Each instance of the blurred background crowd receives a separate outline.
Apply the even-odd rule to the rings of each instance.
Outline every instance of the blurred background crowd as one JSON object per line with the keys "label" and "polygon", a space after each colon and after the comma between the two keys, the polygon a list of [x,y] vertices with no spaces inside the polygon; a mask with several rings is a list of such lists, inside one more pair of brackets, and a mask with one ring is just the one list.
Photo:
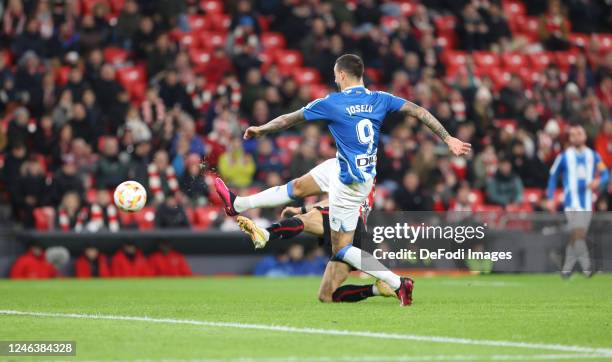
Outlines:
{"label": "blurred background crowd", "polygon": [[[321,161],[336,156],[333,141],[323,124],[308,124],[274,137],[245,141],[240,137],[247,126],[262,124],[283,113],[292,111],[334,90],[332,66],[341,53],[360,53],[366,64],[366,85],[371,89],[389,91],[429,109],[456,137],[472,143],[474,151],[469,158],[450,158],[444,145],[415,119],[395,114],[385,121],[379,149],[376,207],[388,210],[539,210],[551,163],[565,145],[567,124],[579,122],[587,129],[589,145],[598,151],[608,167],[612,167],[612,3],[600,0],[531,1],[511,0],[227,0],[7,0],[0,2],[0,162],[4,203],[15,221],[27,228],[86,231],[185,227],[236,230],[235,224],[224,216],[210,182],[214,171],[240,193],[250,193],[286,182],[305,173]],[[146,185],[150,203],[141,213],[122,214],[112,205],[112,189],[127,178]],[[604,186],[597,200],[597,210],[611,210],[612,183]],[[278,215],[272,211],[252,211],[250,215],[264,225]]]}

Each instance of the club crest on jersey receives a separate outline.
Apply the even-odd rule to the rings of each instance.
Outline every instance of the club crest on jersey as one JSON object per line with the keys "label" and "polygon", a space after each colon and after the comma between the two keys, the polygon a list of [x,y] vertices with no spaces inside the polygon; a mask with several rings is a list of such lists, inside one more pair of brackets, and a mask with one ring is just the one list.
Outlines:
{"label": "club crest on jersey", "polygon": [[352,116],[353,114],[358,113],[372,113],[373,109],[373,105],[352,105],[345,108],[348,114]]}

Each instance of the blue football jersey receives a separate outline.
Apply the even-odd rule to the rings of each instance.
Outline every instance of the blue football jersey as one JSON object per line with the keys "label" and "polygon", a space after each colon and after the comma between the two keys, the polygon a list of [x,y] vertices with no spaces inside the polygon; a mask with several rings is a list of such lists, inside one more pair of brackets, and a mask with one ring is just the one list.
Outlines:
{"label": "blue football jersey", "polygon": [[[600,155],[593,150],[587,147],[580,151],[574,147],[570,147],[558,155],[550,171],[550,175],[547,190],[547,195],[549,199],[553,199],[559,176],[563,176],[562,180],[564,200],[564,206],[566,210],[581,210],[592,211],[593,197],[593,192],[588,186],[595,177],[598,169],[598,165],[602,162]],[[607,171],[603,171],[606,174],[601,176],[604,184],[608,178]]]}
{"label": "blue football jersey", "polygon": [[360,183],[373,179],[376,174],[376,158],[380,129],[383,121],[388,113],[398,111],[404,104],[406,100],[381,91],[371,91],[362,86],[355,86],[313,101],[303,108],[303,113],[306,121],[323,120],[328,121],[328,127],[335,140],[337,148],[337,157],[340,168],[340,181],[345,184]]}

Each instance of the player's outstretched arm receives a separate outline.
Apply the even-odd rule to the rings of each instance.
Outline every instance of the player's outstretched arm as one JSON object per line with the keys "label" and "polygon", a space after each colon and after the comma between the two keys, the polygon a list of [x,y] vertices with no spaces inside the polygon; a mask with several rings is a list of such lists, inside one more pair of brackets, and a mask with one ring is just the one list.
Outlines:
{"label": "player's outstretched arm", "polygon": [[305,120],[304,115],[302,109],[290,113],[282,115],[261,126],[252,126],[247,129],[244,134],[243,138],[248,139],[265,135],[265,134],[277,132],[291,127],[304,121]]}
{"label": "player's outstretched arm", "polygon": [[417,105],[409,101],[406,101],[400,110],[400,111],[416,118],[422,122],[446,143],[453,154],[457,156],[468,154],[471,150],[471,144],[462,141],[456,138],[451,136],[441,123],[428,111],[424,108]]}

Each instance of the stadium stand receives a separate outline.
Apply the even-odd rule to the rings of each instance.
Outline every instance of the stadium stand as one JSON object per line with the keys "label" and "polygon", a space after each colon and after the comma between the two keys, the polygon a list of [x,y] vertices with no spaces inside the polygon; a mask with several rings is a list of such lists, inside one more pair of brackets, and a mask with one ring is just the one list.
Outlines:
{"label": "stadium stand", "polygon": [[[259,148],[254,140],[241,144],[245,157],[234,159],[228,147],[238,142],[244,129],[295,109],[334,89],[332,67],[336,57],[349,51],[363,55],[366,65],[366,84],[372,89],[388,90],[428,108],[455,134],[474,145],[474,153],[466,165],[449,158],[429,131],[412,120],[395,115],[386,122],[380,148],[377,207],[390,209],[415,203],[399,198],[417,195],[427,200],[416,206],[444,210],[454,204],[454,196],[438,198],[434,185],[444,183],[444,195],[454,195],[459,187],[469,187],[469,208],[495,213],[501,208],[486,197],[486,185],[498,175],[498,160],[509,160],[524,186],[520,203],[506,206],[519,211],[540,210],[548,168],[566,141],[565,128],[571,121],[585,125],[589,138],[612,169],[612,43],[610,7],[603,2],[588,1],[592,12],[573,11],[584,2],[551,0],[544,6],[521,0],[466,1],[407,0],[387,1],[302,1],[278,2],[195,0],[154,1],[136,0],[69,0],[56,2],[8,0],[0,8],[3,31],[0,37],[0,140],[3,196],[16,222],[40,230],[60,229],[60,204],[66,193],[77,192],[77,212],[67,213],[69,229],[92,222],[94,204],[102,210],[105,225],[109,228],[109,196],[98,200],[95,190],[102,187],[110,191],[123,177],[138,180],[152,193],[147,168],[157,150],[166,150],[181,189],[175,191],[164,178],[147,208],[135,214],[118,213],[120,228],[137,227],[144,230],[156,227],[155,210],[167,194],[175,195],[192,227],[201,230],[220,226],[224,218],[217,195],[189,195],[195,182],[207,193],[218,162],[229,159],[240,167],[253,159],[256,173],[240,176],[243,193],[286,182],[302,170],[296,164],[313,157],[315,163],[335,155],[330,137],[309,126],[274,137],[272,155],[278,155],[282,168],[270,167],[270,157],[258,157]],[[188,156],[195,153],[209,169],[202,180],[184,178]],[[418,154],[424,142],[433,142],[435,152],[425,163]],[[103,153],[104,139],[118,140],[119,153]],[[612,182],[598,197],[612,210]],[[411,172],[419,176],[418,190],[408,190],[405,180]],[[522,144],[525,152],[515,153],[516,144]],[[136,150],[144,144],[148,145],[141,155]],[[39,163],[43,171],[36,171],[32,163]]]}

